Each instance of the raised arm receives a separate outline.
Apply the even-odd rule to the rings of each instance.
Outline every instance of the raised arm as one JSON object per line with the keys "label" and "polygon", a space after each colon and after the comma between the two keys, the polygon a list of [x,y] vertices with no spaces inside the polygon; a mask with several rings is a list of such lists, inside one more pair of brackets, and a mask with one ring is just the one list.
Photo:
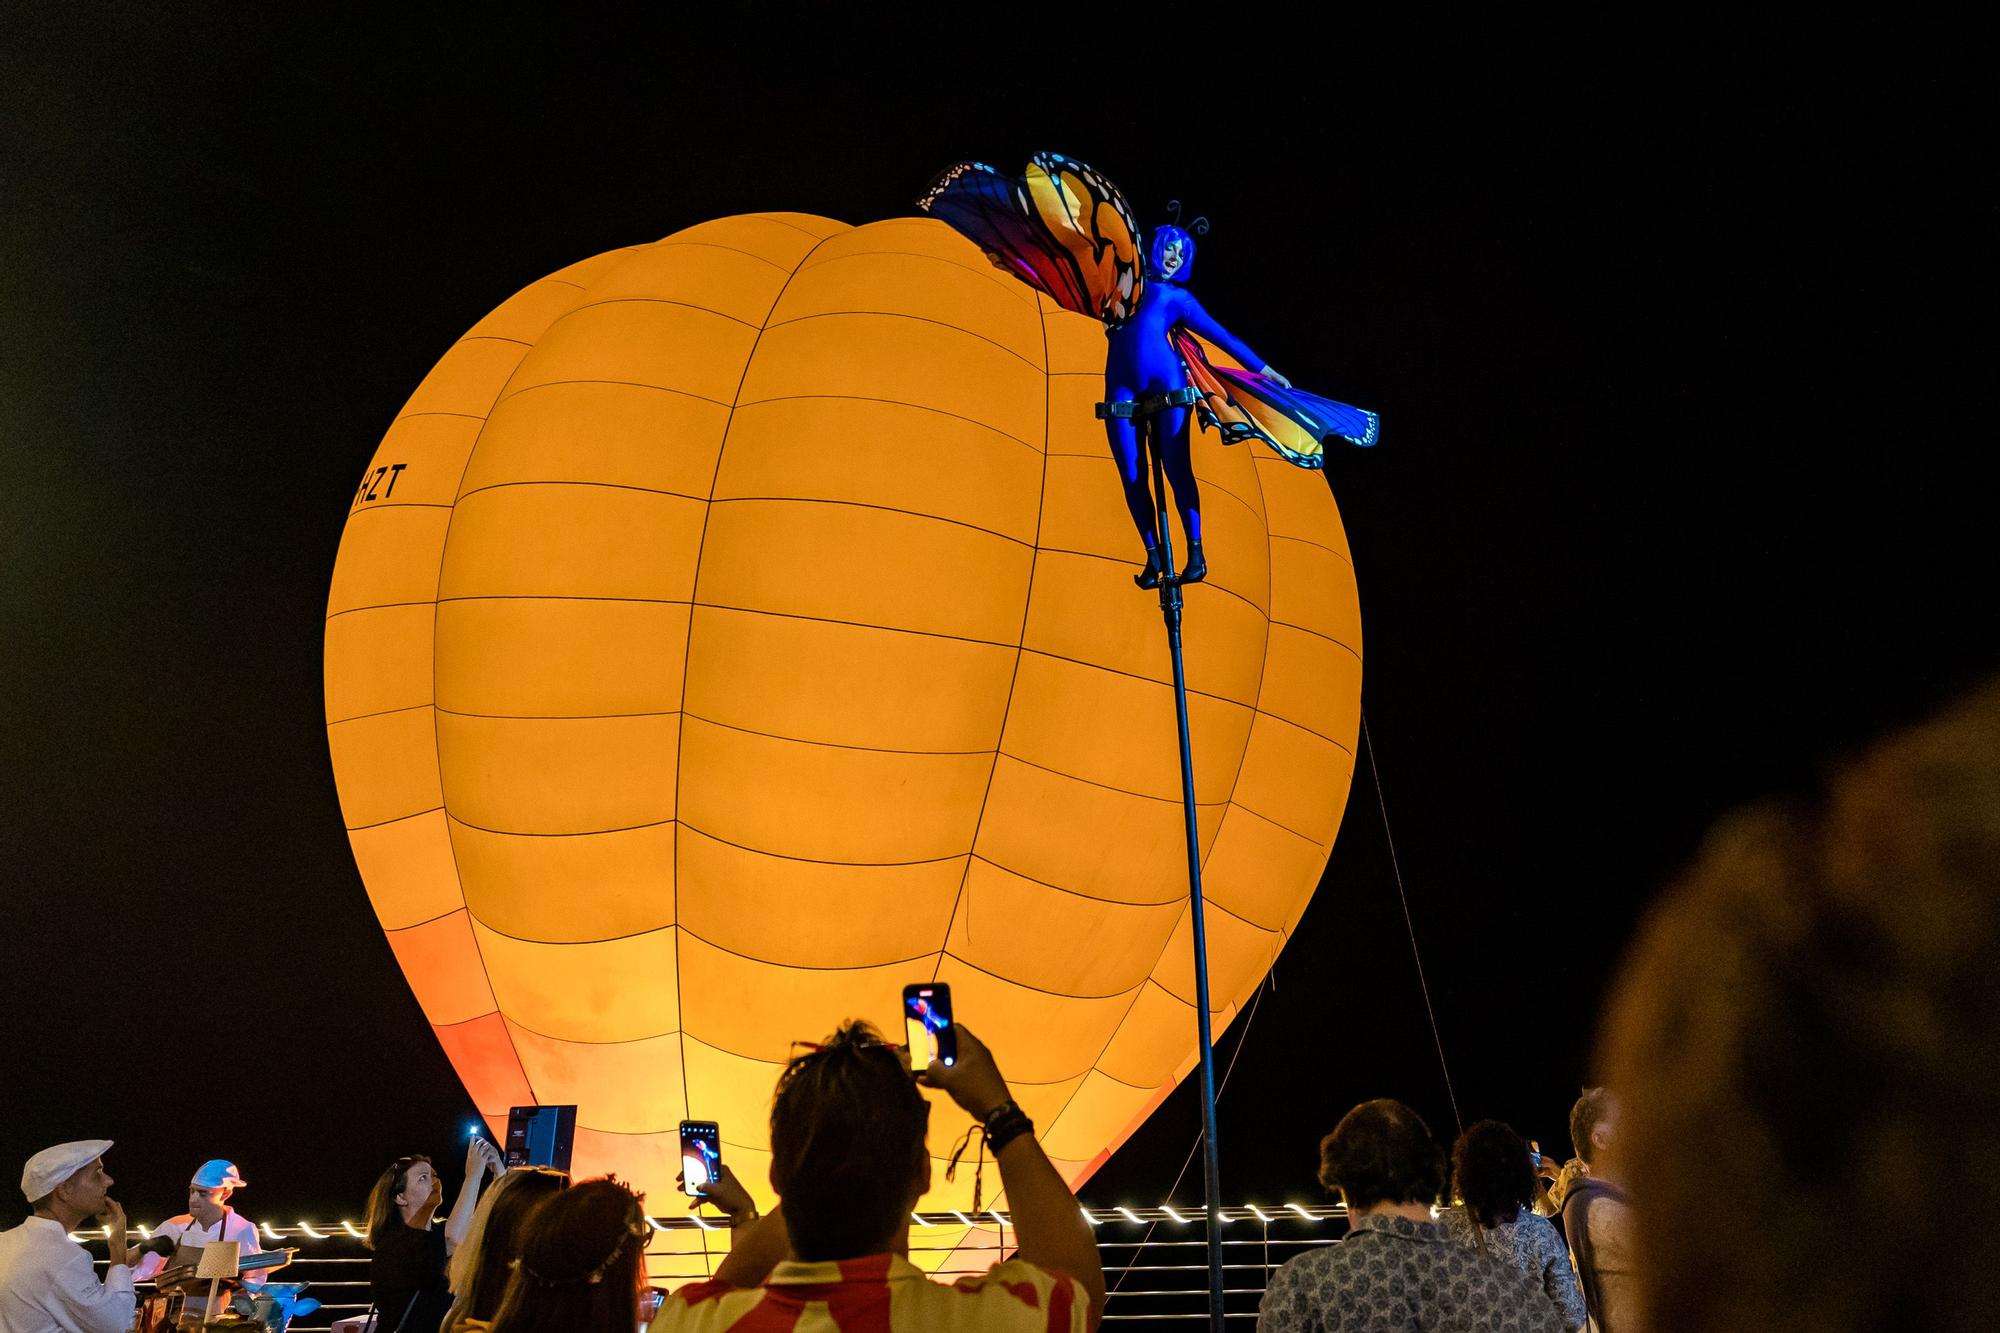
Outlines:
{"label": "raised arm", "polygon": [[475,1135],[468,1142],[464,1179],[459,1193],[447,1218],[444,1234],[447,1255],[453,1253],[469,1232],[487,1172],[500,1173],[502,1162],[497,1149],[483,1137]]}
{"label": "raised arm", "polygon": [[753,1200],[725,1163],[698,1199],[689,1205],[697,1208],[702,1201],[715,1204],[731,1221],[730,1251],[715,1271],[715,1279],[741,1288],[760,1286],[789,1251],[789,1240],[781,1205],[767,1215],[759,1216]]}
{"label": "raised arm", "polygon": [[44,1311],[58,1321],[55,1326],[85,1333],[126,1333],[132,1324],[136,1307],[132,1270],[137,1258],[128,1245],[126,1216],[121,1206],[107,1198],[104,1210],[99,1216],[108,1229],[109,1267],[100,1282],[85,1250],[70,1246],[53,1273]]}
{"label": "raised arm", "polygon": [[[1105,1299],[1105,1285],[1100,1255],[1077,1200],[1030,1131],[1013,1137],[995,1154],[1016,1231],[1018,1257],[1037,1266],[1069,1275],[1083,1285],[1089,1304],[1085,1327],[1095,1329],[1101,1320]],[[925,1082],[947,1091],[961,1107],[983,1124],[994,1110],[1012,1102],[1011,1094],[988,1049],[961,1024],[956,1028],[958,1057],[953,1067],[933,1063],[923,1076]]]}

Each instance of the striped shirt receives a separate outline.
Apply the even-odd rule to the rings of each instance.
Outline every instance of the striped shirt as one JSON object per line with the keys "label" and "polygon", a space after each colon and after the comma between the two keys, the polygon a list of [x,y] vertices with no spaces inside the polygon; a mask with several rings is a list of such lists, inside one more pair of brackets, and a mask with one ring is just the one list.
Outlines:
{"label": "striped shirt", "polygon": [[716,1280],[682,1287],[671,1294],[650,1327],[654,1333],[1084,1333],[1088,1298],[1076,1279],[1014,1258],[949,1285],[934,1281],[901,1255],[879,1254],[841,1261],[780,1263],[762,1287],[739,1288]]}

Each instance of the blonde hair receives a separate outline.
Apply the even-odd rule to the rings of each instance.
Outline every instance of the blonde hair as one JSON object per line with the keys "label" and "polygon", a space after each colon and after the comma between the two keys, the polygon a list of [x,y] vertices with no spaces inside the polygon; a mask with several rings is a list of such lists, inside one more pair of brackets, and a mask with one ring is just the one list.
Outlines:
{"label": "blonde hair", "polygon": [[482,1196],[464,1240],[454,1251],[449,1265],[449,1282],[456,1301],[441,1326],[440,1333],[454,1333],[475,1323],[489,1323],[496,1315],[507,1286],[513,1261],[518,1258],[527,1218],[540,1203],[568,1186],[568,1173],[543,1167],[522,1167],[505,1171]]}

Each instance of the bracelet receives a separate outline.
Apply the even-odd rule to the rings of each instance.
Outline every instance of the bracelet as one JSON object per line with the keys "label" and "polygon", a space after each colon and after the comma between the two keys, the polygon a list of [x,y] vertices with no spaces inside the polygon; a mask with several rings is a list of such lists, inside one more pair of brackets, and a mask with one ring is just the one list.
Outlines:
{"label": "bracelet", "polygon": [[1010,1142],[1023,1135],[1033,1135],[1034,1124],[1015,1102],[1011,1099],[990,1110],[982,1122],[985,1146],[996,1155]]}

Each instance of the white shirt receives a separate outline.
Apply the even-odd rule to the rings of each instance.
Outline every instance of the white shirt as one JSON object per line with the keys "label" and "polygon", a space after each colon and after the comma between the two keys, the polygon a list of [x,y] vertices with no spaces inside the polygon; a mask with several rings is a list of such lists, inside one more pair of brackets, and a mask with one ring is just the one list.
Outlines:
{"label": "white shirt", "polygon": [[100,1283],[89,1254],[82,1246],[70,1240],[62,1225],[53,1220],[33,1215],[17,1227],[0,1233],[0,1333],[127,1333],[136,1315],[132,1271],[123,1265],[112,1265]]}
{"label": "white shirt", "polygon": [[[223,1218],[211,1227],[198,1226],[190,1214],[179,1215],[164,1222],[153,1232],[154,1236],[168,1236],[189,1247],[202,1247],[218,1241],[234,1241],[239,1244],[241,1257],[258,1252],[263,1248],[255,1224],[231,1209],[226,1209]],[[167,1257],[155,1254],[148,1254],[141,1259],[134,1276],[137,1281],[149,1281],[167,1265]],[[243,1284],[252,1287],[261,1286],[267,1277],[267,1272],[260,1271],[242,1275]]]}

